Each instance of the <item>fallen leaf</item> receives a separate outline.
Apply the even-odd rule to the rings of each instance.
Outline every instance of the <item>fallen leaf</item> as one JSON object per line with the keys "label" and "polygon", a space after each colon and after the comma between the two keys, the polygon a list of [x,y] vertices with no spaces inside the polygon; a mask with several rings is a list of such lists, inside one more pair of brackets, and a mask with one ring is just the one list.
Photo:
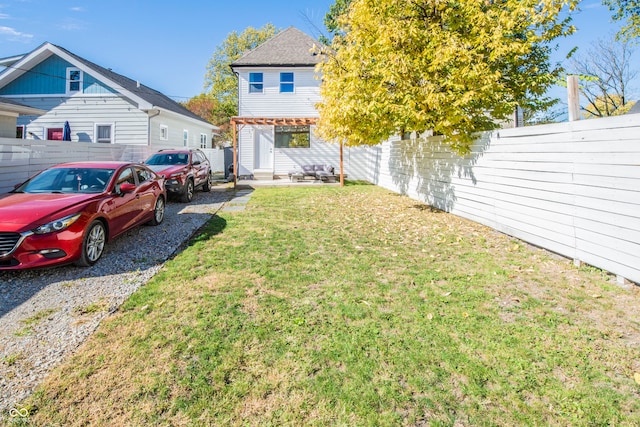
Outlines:
{"label": "fallen leaf", "polygon": [[640,385],[640,372],[636,372],[635,374],[634,372],[634,379],[636,383]]}

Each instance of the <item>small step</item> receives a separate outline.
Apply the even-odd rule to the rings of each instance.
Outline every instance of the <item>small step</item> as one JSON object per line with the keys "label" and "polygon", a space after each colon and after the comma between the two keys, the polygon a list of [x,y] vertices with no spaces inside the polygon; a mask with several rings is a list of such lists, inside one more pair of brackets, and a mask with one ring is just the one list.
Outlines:
{"label": "small step", "polygon": [[272,180],[274,179],[273,172],[272,170],[254,170],[253,174],[254,180]]}

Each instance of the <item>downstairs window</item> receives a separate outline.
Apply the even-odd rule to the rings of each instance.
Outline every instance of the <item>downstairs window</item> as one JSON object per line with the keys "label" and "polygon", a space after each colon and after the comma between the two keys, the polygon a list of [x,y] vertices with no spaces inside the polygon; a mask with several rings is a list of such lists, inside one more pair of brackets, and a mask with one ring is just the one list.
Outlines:
{"label": "downstairs window", "polygon": [[306,125],[300,126],[275,126],[275,148],[310,148],[310,126]]}

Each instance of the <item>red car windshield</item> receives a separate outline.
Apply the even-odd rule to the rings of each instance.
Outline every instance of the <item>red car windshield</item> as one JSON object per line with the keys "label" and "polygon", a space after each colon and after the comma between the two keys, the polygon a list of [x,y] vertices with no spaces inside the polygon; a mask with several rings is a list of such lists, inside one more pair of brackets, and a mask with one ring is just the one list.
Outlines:
{"label": "red car windshield", "polygon": [[187,165],[188,163],[189,155],[186,153],[163,153],[161,154],[155,154],[148,159],[145,163],[149,165]]}
{"label": "red car windshield", "polygon": [[14,192],[33,193],[100,193],[105,191],[115,169],[89,168],[52,168],[44,171],[18,187]]}

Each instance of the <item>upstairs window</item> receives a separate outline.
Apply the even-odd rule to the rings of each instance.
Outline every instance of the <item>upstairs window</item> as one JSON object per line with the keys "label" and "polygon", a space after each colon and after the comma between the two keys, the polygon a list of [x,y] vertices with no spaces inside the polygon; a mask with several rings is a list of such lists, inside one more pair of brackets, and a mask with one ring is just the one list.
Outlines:
{"label": "upstairs window", "polygon": [[263,93],[263,73],[249,73],[249,92],[252,93]]}
{"label": "upstairs window", "polygon": [[71,68],[67,68],[66,85],[66,93],[69,94],[77,93],[82,91],[83,75],[82,71],[76,68]]}
{"label": "upstairs window", "polygon": [[284,72],[280,73],[280,92],[283,93],[293,93],[294,91],[294,73],[290,72]]}

